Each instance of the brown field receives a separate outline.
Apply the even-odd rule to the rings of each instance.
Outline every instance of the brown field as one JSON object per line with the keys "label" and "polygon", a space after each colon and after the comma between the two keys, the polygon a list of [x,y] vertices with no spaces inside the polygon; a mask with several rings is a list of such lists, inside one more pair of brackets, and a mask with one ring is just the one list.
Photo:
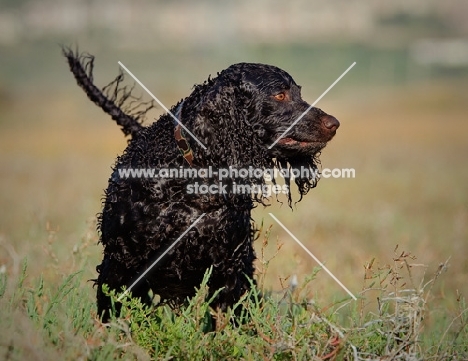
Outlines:
{"label": "brown field", "polygon": [[[0,360],[222,359],[335,360],[468,360],[468,62],[467,3],[462,1],[358,2],[334,1],[249,2],[179,1],[58,1],[4,0],[0,8],[0,326]],[[75,82],[62,55],[60,45],[95,55],[94,82],[100,88],[116,77],[120,60],[168,107],[188,95],[192,86],[237,62],[255,62],[275,65],[287,71],[302,87],[303,98],[311,103],[354,61],[356,66],[316,105],[340,120],[342,126],[321,155],[322,168],[355,170],[355,179],[321,179],[317,187],[291,209],[285,196],[272,197],[270,207],[257,206],[252,215],[260,231],[256,240],[258,280],[264,296],[260,303],[255,289],[243,302],[246,318],[229,311],[215,315],[217,332],[212,332],[205,287],[181,311],[164,307],[144,308],[135,298],[124,303],[122,317],[103,324],[96,312],[93,282],[103,253],[95,223],[114,160],[128,144],[118,126],[89,100]],[[346,292],[269,216],[272,212],[359,300],[354,302]],[[153,108],[146,122],[151,122],[164,112]],[[296,276],[300,287],[282,292]],[[134,95],[150,99],[137,84]]]}
{"label": "brown field", "polygon": [[[352,92],[327,95],[318,106],[339,118],[342,124],[336,137],[322,153],[322,165],[328,168],[356,168],[356,179],[323,179],[292,212],[285,203],[280,207],[273,198],[271,208],[258,207],[254,212],[254,218],[265,230],[272,225],[267,254],[275,253],[277,240],[283,245],[278,255],[270,263],[266,286],[275,290],[281,287],[281,281],[296,273],[300,282],[317,265],[273,220],[267,213],[272,212],[349,288],[357,295],[362,288],[365,263],[376,257],[381,266],[391,262],[394,250],[411,252],[416,258],[415,263],[427,265],[427,272],[433,273],[440,263],[450,258],[450,267],[437,286],[438,305],[450,309],[458,291],[467,295],[468,255],[468,135],[467,110],[468,96],[464,83],[453,82],[375,89],[358,88]],[[102,256],[94,225],[96,213],[100,211],[100,200],[114,159],[125,147],[125,140],[117,126],[81,94],[70,78],[70,91],[48,94],[25,94],[1,105],[0,140],[0,210],[0,264],[9,273],[18,274],[20,260],[27,257],[30,273],[53,277],[79,267],[70,263],[72,253],[78,249],[84,253],[85,279],[95,278],[94,267]],[[325,272],[321,272],[313,284],[318,299],[325,305],[347,296]],[[89,282],[83,286],[83,292],[94,293]],[[312,95],[305,94],[306,99],[313,102]],[[263,233],[256,247],[261,247]]]}

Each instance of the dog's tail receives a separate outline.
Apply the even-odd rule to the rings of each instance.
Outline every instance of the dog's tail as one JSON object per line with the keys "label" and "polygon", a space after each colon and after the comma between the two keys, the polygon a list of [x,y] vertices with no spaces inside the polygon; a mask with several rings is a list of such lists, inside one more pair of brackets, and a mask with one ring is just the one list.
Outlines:
{"label": "dog's tail", "polygon": [[109,84],[101,90],[94,85],[93,78],[94,56],[87,54],[80,54],[68,48],[62,47],[63,55],[67,58],[70,69],[74,76],[78,84],[87,94],[88,98],[110,115],[122,129],[123,133],[135,137],[144,127],[141,123],[144,119],[147,112],[155,106],[154,102],[140,102],[140,98],[135,97],[131,94],[134,87],[120,86],[125,77],[122,72]]}

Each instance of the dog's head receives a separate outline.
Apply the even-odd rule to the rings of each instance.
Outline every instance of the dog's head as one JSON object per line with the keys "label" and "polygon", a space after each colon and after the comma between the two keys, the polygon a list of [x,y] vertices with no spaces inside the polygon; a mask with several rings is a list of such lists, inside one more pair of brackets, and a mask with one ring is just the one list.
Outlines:
{"label": "dog's head", "polygon": [[271,157],[290,159],[299,156],[313,156],[320,152],[333,137],[340,124],[337,119],[318,108],[312,107],[301,98],[301,88],[288,73],[276,67],[262,64],[239,64],[232,67],[240,66],[243,74],[243,87],[253,94],[257,103],[256,114],[257,121],[254,126],[257,133],[269,150]]}
{"label": "dog's head", "polygon": [[[288,73],[274,66],[251,63],[240,63],[232,65],[206,84],[207,90],[204,95],[198,102],[202,106],[197,118],[199,134],[211,146],[209,151],[211,159],[220,158],[225,160],[225,165],[266,167],[272,163],[282,169],[300,168],[305,167],[311,169],[311,176],[294,178],[302,197],[318,181],[317,172],[318,157],[321,151],[334,136],[340,124],[337,119],[318,108],[312,107],[301,98],[301,89]],[[285,181],[289,185],[290,177]]]}

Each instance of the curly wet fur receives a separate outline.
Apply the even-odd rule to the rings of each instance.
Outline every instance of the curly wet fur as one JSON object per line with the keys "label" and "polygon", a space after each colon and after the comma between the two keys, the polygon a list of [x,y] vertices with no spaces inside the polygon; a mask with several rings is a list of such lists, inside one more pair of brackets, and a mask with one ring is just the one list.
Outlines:
{"label": "curly wet fur", "polygon": [[[127,148],[117,160],[107,188],[100,223],[101,241],[104,247],[104,260],[98,267],[97,292],[98,312],[108,318],[110,299],[102,292],[102,284],[108,284],[110,289],[121,290],[122,286],[128,286],[140,275],[204,213],[202,218],[161,261],[132,290],[132,294],[150,302],[147,295],[150,290],[164,301],[177,306],[193,295],[208,267],[214,267],[209,285],[211,292],[223,288],[213,305],[222,309],[232,306],[251,287],[248,278],[253,279],[255,254],[253,249],[254,231],[250,212],[257,203],[266,201],[264,195],[238,194],[189,194],[186,187],[192,184],[220,184],[216,178],[149,178],[127,179],[120,177],[119,170],[132,168],[137,169],[190,168],[176,143],[174,132],[174,121],[168,113],[146,128],[138,120],[151,107],[145,106],[137,117],[122,110],[123,101],[131,97],[131,90],[120,88],[121,75],[112,83],[114,87],[111,96],[95,87],[92,80],[92,57],[83,57],[65,48],[64,53],[79,84],[93,101],[121,125],[124,133],[132,136]],[[250,168],[271,169],[275,166],[281,169],[305,167],[316,171],[320,151],[333,136],[339,125],[338,121],[317,108],[312,108],[271,150],[267,148],[310,106],[300,98],[300,89],[289,74],[276,67],[262,64],[240,63],[231,66],[213,78],[195,86],[191,94],[172,108],[171,112],[177,114],[184,125],[205,145],[205,149],[189,136],[185,135],[193,153],[193,168]],[[294,178],[301,197],[317,184],[318,177]],[[226,184],[265,185],[264,178],[231,178],[223,180]],[[291,195],[289,191],[288,200],[291,206]]]}

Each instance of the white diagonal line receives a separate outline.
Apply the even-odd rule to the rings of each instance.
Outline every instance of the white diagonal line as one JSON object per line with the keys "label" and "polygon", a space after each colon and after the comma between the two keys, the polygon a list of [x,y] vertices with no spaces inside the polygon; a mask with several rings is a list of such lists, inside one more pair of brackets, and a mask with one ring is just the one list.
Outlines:
{"label": "white diagonal line", "polygon": [[326,272],[343,288],[354,300],[358,300],[357,299],[349,289],[344,286],[328,269],[325,265],[321,262],[292,234],[272,213],[268,213],[288,234],[306,251]]}
{"label": "white diagonal line", "polygon": [[155,96],[149,90],[139,79],[134,76],[132,72],[130,72],[119,60],[118,63],[137,83],[156,101],[167,113],[169,113],[177,122],[202,148],[206,150],[207,149],[205,145],[192,134],[172,112]]}
{"label": "white diagonal line", "polygon": [[160,261],[179,241],[190,231],[191,227],[192,228],[204,217],[205,213],[202,214],[202,215],[198,217],[196,221],[185,231],[182,234],[178,239],[174,242],[152,263],[150,267],[145,270],[125,291],[118,299],[119,302],[141,279]]}
{"label": "white diagonal line", "polygon": [[316,101],[293,122],[280,136],[272,145],[270,145],[268,149],[270,149],[292,129],[311,109],[313,107],[321,100],[323,96],[325,96],[328,92],[330,90],[352,69],[356,63],[355,61],[351,66],[349,66],[347,70],[338,78],[336,79],[334,83],[329,86],[327,90],[324,91]]}

